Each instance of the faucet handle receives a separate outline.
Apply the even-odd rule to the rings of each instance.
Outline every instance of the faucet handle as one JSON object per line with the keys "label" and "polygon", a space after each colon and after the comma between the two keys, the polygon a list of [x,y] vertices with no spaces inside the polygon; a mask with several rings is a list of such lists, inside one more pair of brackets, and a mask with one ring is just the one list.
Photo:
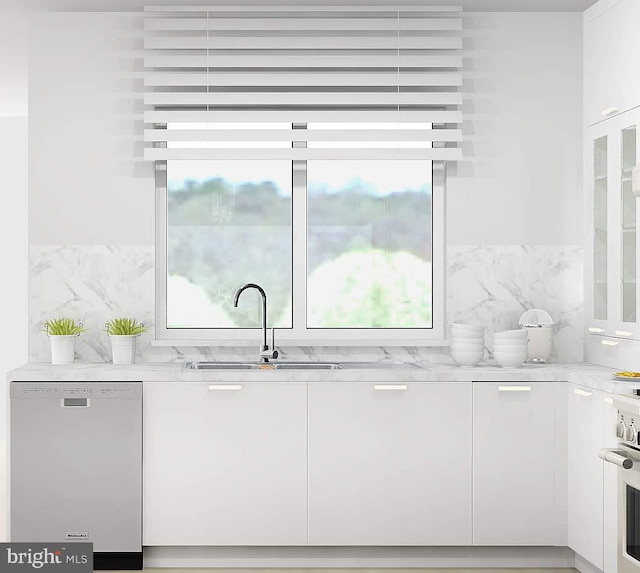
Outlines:
{"label": "faucet handle", "polygon": [[279,353],[275,348],[275,330],[276,329],[272,328],[271,349],[264,347],[261,351],[260,355],[262,358],[273,359],[278,359]]}

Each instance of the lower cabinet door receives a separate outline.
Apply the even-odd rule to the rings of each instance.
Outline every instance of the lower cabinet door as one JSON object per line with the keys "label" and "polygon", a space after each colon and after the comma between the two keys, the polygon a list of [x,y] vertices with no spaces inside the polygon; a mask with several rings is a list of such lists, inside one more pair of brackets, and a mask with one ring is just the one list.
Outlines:
{"label": "lower cabinet door", "polygon": [[155,382],[144,384],[144,457],[143,545],[199,545],[203,546],[276,545],[282,546],[307,545],[307,484],[306,383],[192,383],[188,382],[170,383]]}
{"label": "lower cabinet door", "polygon": [[555,443],[555,392],[553,383],[478,382],[473,384],[473,435],[474,453],[473,476],[473,539],[474,545],[556,545],[561,539],[562,507],[557,499],[555,483],[556,468]]}
{"label": "lower cabinet door", "polygon": [[471,511],[471,383],[388,383],[349,382],[345,383],[309,383],[309,543],[316,546],[421,545],[471,545]]}
{"label": "lower cabinet door", "polygon": [[[604,498],[603,502],[604,522],[604,545],[603,549],[604,573],[618,573],[618,532],[619,528],[618,517],[618,467],[610,463],[603,463],[603,479],[604,485],[603,492]],[[617,409],[613,407],[613,395],[603,394],[603,437],[602,447],[611,448],[618,448],[618,442],[616,435],[616,425],[618,421],[618,414]]]}
{"label": "lower cabinet door", "polygon": [[603,539],[604,535],[603,514],[604,499],[603,495],[604,477],[603,463],[597,454],[603,443],[603,392],[568,383],[568,408],[567,412],[568,432],[567,448],[568,464],[567,474],[568,478],[568,546],[601,570],[604,566],[603,557]]}

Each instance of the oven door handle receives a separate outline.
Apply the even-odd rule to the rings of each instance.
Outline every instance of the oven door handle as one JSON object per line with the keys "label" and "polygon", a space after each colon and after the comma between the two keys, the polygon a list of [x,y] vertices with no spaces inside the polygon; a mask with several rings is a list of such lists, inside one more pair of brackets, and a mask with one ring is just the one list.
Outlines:
{"label": "oven door handle", "polygon": [[609,449],[605,448],[599,450],[598,455],[601,459],[608,462],[627,470],[633,468],[633,460],[625,455],[624,450],[614,449]]}

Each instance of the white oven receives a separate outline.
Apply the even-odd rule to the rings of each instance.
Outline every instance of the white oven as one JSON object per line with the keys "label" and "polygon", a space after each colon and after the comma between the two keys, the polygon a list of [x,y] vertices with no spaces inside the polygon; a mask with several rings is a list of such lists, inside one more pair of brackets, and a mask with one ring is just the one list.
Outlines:
{"label": "white oven", "polygon": [[614,397],[613,405],[617,410],[616,436],[618,440],[618,447],[614,449],[605,449],[600,451],[600,457],[606,461],[615,464],[618,468],[618,564],[617,573],[640,573],[640,396],[623,395]]}

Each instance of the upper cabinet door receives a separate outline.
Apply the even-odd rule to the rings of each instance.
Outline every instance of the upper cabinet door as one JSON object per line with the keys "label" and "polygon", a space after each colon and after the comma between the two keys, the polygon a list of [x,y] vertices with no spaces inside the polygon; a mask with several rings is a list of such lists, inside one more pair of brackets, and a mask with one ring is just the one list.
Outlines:
{"label": "upper cabinet door", "polygon": [[640,74],[638,70],[640,59],[640,2],[636,0],[602,0],[584,13],[584,104],[586,125],[591,125],[640,105]]}
{"label": "upper cabinet door", "polygon": [[473,437],[474,449],[473,482],[474,492],[473,531],[473,545],[533,545],[552,546],[561,544],[562,534],[556,524],[560,523],[562,505],[556,496],[555,413],[556,393],[554,383],[516,383],[475,382],[473,386]]}
{"label": "upper cabinet door", "polygon": [[585,263],[585,305],[588,333],[594,335],[586,341],[587,360],[603,364],[601,357],[610,356],[613,365],[620,361],[615,359],[616,350],[624,348],[627,340],[640,340],[640,292],[638,278],[640,267],[640,213],[639,202],[633,190],[633,174],[640,161],[640,107],[587,128],[587,145],[585,149],[585,191],[588,207],[586,212],[587,230],[587,255]]}
{"label": "upper cabinet door", "polygon": [[309,383],[309,544],[319,546],[379,546],[470,545],[472,524],[471,383],[388,383],[344,382],[339,384],[325,383]]}

